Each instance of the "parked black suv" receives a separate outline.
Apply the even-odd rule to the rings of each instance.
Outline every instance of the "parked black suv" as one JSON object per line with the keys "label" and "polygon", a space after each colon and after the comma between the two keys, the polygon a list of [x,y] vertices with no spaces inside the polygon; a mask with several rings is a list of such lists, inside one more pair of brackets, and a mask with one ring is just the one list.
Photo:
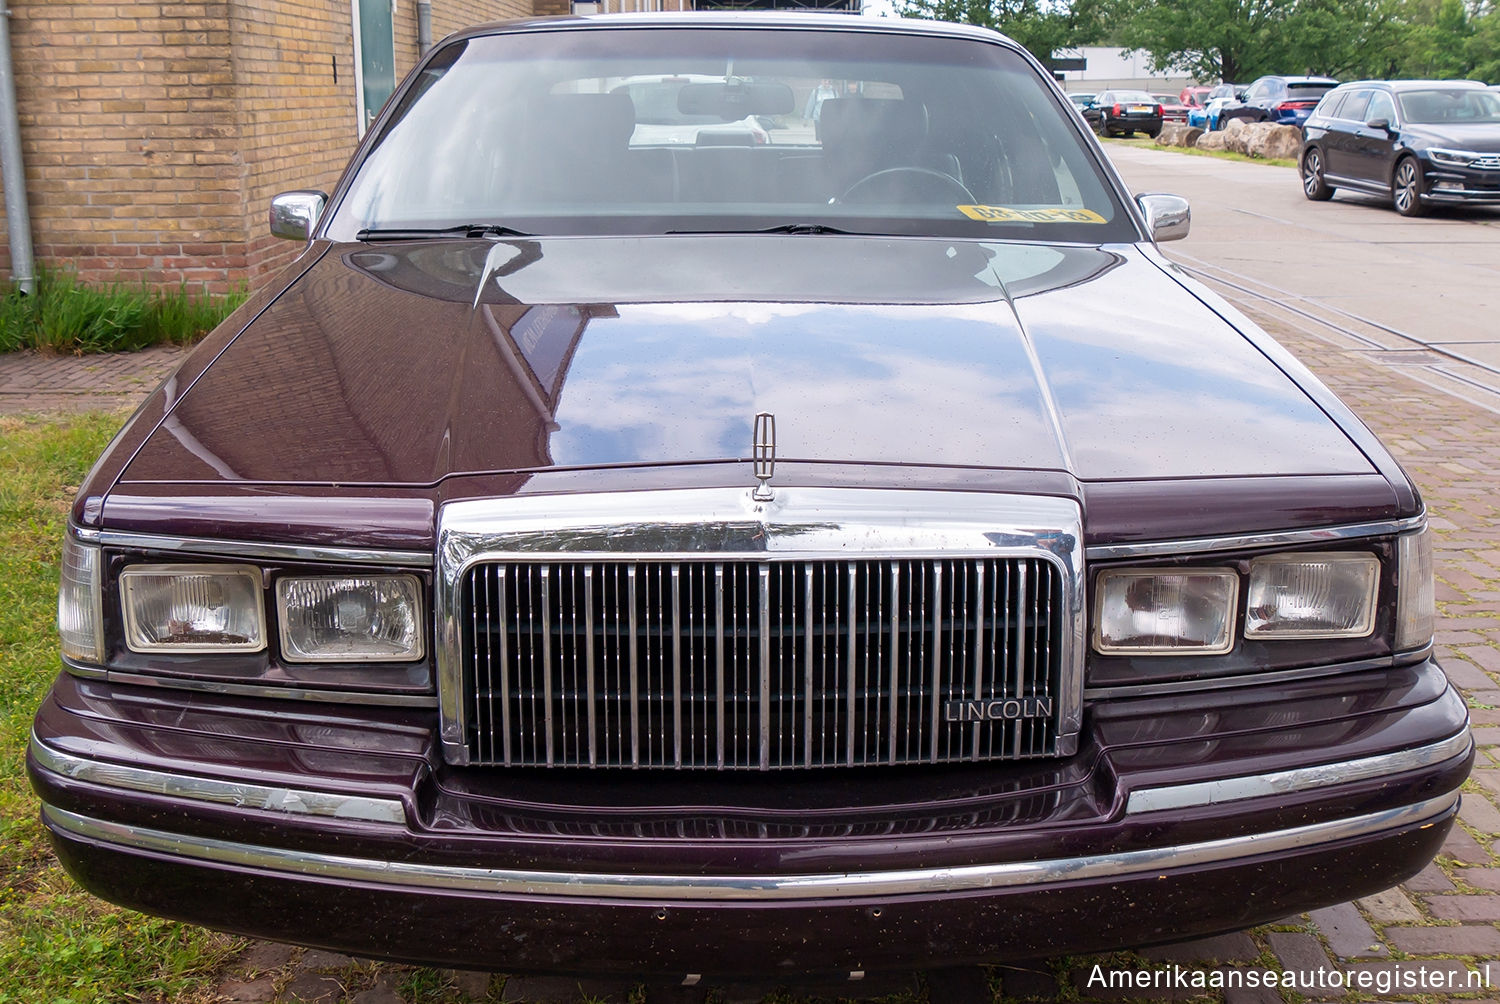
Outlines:
{"label": "parked black suv", "polygon": [[1345,84],[1326,95],[1306,122],[1300,161],[1304,192],[1309,200],[1328,200],[1337,187],[1389,197],[1401,215],[1418,216],[1434,203],[1484,203],[1500,205],[1500,94],[1477,81],[1362,81]]}

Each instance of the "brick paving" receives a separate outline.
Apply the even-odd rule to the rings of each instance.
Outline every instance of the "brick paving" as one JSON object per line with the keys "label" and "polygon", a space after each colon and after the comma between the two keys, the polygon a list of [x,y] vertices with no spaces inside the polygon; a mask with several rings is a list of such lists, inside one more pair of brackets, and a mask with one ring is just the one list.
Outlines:
{"label": "brick paving", "polygon": [[78,356],[58,355],[32,351],[0,354],[0,414],[54,413],[133,408],[150,393],[187,353],[184,347],[165,345],[130,353]]}
{"label": "brick paving", "polygon": [[[1399,367],[1309,320],[1292,327],[1247,298],[1238,303],[1320,375],[1388,444],[1424,492],[1436,537],[1439,658],[1470,701],[1480,755],[1458,823],[1436,862],[1398,889],[1237,934],[1138,953],[1050,960],[999,967],[982,978],[946,972],[922,981],[898,976],[836,987],[790,988],[794,1000],[803,993],[857,1000],[876,995],[941,1003],[991,999],[995,986],[1006,1000],[1197,1000],[1241,1004],[1292,1004],[1303,999],[1392,1000],[1364,992],[1314,991],[1301,995],[1260,986],[1198,992],[1189,990],[1101,991],[1086,980],[1094,963],[1125,968],[1182,967],[1207,974],[1347,970],[1389,977],[1414,970],[1488,973],[1493,988],[1500,978],[1500,863],[1493,840],[1500,835],[1500,548],[1500,414],[1407,377]],[[700,1001],[745,1002],[762,1000],[775,987],[641,988],[622,983],[432,971],[360,961],[339,955],[261,943],[252,945],[224,972],[220,998],[245,1004],[339,1001],[355,1004],[394,1004],[411,1001]],[[20,413],[133,404],[176,364],[182,350],[160,349],[119,357],[0,356],[0,412]],[[1493,1000],[1500,990],[1453,994],[1399,989],[1394,1000]]]}

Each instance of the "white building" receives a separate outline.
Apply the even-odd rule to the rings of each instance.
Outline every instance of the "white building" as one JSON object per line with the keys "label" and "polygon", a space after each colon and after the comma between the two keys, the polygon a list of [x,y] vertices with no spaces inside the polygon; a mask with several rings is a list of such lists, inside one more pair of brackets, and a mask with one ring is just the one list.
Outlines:
{"label": "white building", "polygon": [[1061,70],[1064,91],[1072,92],[1096,92],[1112,88],[1133,88],[1147,91],[1177,94],[1183,87],[1198,82],[1187,76],[1151,72],[1149,54],[1139,51],[1133,52],[1115,47],[1092,47],[1086,46],[1071,50],[1059,50],[1055,55],[1062,57],[1082,57],[1088,62],[1085,70]]}

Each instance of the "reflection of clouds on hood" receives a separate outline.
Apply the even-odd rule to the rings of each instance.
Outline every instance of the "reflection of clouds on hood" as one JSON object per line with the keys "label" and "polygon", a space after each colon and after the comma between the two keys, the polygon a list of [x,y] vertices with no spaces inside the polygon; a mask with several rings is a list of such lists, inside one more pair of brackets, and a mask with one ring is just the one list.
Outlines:
{"label": "reflection of clouds on hood", "polygon": [[717,308],[701,305],[624,307],[620,319],[594,323],[573,361],[551,445],[553,458],[561,464],[722,459],[749,456],[753,415],[762,409],[776,413],[782,459],[1060,468],[1056,439],[1009,312],[992,308],[980,323],[930,308],[851,308],[810,305],[738,304]]}
{"label": "reflection of clouds on hood", "polygon": [[[631,306],[631,319],[640,324],[652,323],[670,325],[679,324],[685,321],[719,322],[712,327],[694,329],[688,337],[723,336],[742,337],[744,333],[740,328],[744,325],[763,325],[777,319],[798,317],[818,313],[827,313],[828,308],[823,304],[807,303],[724,303],[703,302],[675,304],[643,304]],[[887,308],[875,307],[845,306],[840,309],[847,314],[865,313],[869,315],[883,314]]]}
{"label": "reflection of clouds on hood", "polygon": [[1081,287],[1017,300],[1016,309],[1032,339],[1059,410],[1072,455],[1081,477],[1171,477],[1203,475],[1370,472],[1368,462],[1305,393],[1247,340],[1151,264],[1135,260]]}
{"label": "reflection of clouds on hood", "polygon": [[1288,413],[1262,407],[1226,408],[1224,398],[1208,389],[1187,393],[1162,392],[1153,398],[1146,412],[1135,394],[1101,395],[1078,409],[1064,407],[1064,424],[1077,473],[1085,480],[1136,477],[1187,477],[1206,474],[1257,475],[1372,473],[1374,468],[1320,412],[1311,408]]}

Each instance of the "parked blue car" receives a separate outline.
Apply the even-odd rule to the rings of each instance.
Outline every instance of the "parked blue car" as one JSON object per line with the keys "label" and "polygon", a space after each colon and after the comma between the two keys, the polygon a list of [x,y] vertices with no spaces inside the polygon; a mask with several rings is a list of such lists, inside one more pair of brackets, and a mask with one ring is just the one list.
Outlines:
{"label": "parked blue car", "polygon": [[1243,95],[1243,91],[1233,84],[1221,84],[1213,88],[1205,97],[1202,107],[1194,107],[1190,109],[1188,119],[1189,126],[1212,131],[1222,127],[1222,112],[1224,108],[1236,106]]}
{"label": "parked blue car", "polygon": [[1220,126],[1229,119],[1238,118],[1253,122],[1273,122],[1301,127],[1324,95],[1338,85],[1338,81],[1332,78],[1308,76],[1273,76],[1258,77],[1248,88],[1240,106],[1224,110]]}

